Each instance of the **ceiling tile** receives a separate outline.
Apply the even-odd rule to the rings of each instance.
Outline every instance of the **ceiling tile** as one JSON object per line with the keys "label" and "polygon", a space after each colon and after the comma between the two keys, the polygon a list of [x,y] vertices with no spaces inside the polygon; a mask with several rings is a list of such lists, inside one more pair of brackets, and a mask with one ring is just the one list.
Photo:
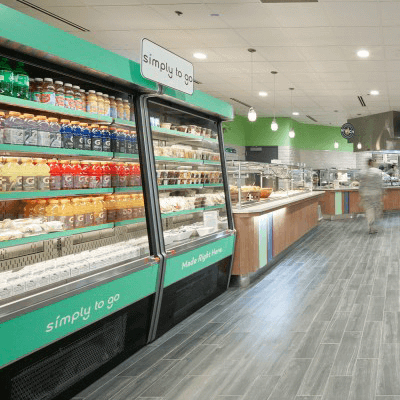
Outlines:
{"label": "ceiling tile", "polygon": [[308,63],[312,69],[316,72],[348,72],[349,70],[348,65],[347,67],[346,62],[340,61],[308,61]]}
{"label": "ceiling tile", "polygon": [[305,57],[302,54],[296,47],[290,46],[281,47],[277,46],[271,46],[267,47],[257,47],[256,49],[259,54],[264,57],[265,60],[270,61],[305,61]]}
{"label": "ceiling tile", "polygon": [[[361,43],[359,46],[355,45],[343,46],[341,48],[345,57],[345,59],[351,61],[351,60],[363,62],[376,61],[381,60],[385,60],[385,52],[383,46],[365,46]],[[367,59],[360,59],[357,55],[358,50],[363,49],[365,48],[369,51],[370,55]]]}
{"label": "ceiling tile", "polygon": [[336,40],[335,44],[346,46],[354,45],[357,46],[377,46],[381,44],[383,40],[380,28],[376,27],[364,27],[344,26],[342,27],[335,27],[331,29],[333,29]]}
{"label": "ceiling tile", "polygon": [[198,43],[203,43],[205,46],[213,48],[216,47],[230,47],[247,46],[247,42],[239,35],[235,31],[231,29],[193,29],[191,30],[184,31],[192,36]]}
{"label": "ceiling tile", "polygon": [[284,28],[284,33],[289,37],[291,45],[302,46],[328,46],[337,44],[334,31],[331,27],[323,27],[315,26],[317,27],[299,28]]}
{"label": "ceiling tile", "polygon": [[285,34],[281,28],[240,28],[235,30],[249,45],[254,46],[283,46],[290,45],[291,41],[289,35]]}
{"label": "ceiling tile", "polygon": [[400,27],[398,26],[393,26],[391,27],[384,27],[382,28],[384,40],[384,44],[387,45],[391,45],[398,46],[400,42]]}
{"label": "ceiling tile", "polygon": [[339,46],[315,46],[313,47],[298,47],[299,52],[301,52],[307,60],[314,61],[337,61],[346,60],[345,56],[341,47]]}

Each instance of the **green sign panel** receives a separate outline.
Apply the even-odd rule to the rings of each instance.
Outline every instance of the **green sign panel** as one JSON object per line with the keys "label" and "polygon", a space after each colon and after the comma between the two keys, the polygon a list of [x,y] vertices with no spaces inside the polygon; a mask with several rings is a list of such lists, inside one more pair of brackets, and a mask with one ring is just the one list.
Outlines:
{"label": "green sign panel", "polygon": [[216,262],[221,260],[233,254],[234,243],[235,241],[235,236],[229,236],[183,254],[167,259],[164,283],[164,288],[194,273],[211,265]]}
{"label": "green sign panel", "polygon": [[158,264],[147,268],[89,290],[13,319],[0,324],[0,341],[2,345],[0,351],[0,366],[7,364],[69,334],[74,332],[106,316],[155,292],[158,270]]}

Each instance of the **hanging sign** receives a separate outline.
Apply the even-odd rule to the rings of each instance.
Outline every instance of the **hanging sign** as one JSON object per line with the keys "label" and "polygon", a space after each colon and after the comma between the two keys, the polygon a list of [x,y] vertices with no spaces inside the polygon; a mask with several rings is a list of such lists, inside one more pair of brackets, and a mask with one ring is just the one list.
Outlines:
{"label": "hanging sign", "polygon": [[142,39],[141,56],[141,73],[143,77],[156,82],[160,84],[183,92],[192,95],[194,90],[193,86],[194,74],[193,65],[188,61],[145,38]]}
{"label": "hanging sign", "polygon": [[341,129],[341,133],[342,137],[346,139],[350,139],[354,137],[355,130],[353,125],[350,123],[346,123],[342,125]]}

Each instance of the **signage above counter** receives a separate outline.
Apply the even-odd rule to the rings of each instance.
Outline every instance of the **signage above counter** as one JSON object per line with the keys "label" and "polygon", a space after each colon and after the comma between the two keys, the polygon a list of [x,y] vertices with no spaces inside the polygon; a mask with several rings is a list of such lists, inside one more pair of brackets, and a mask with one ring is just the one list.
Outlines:
{"label": "signage above counter", "polygon": [[178,90],[187,94],[192,95],[194,90],[194,72],[193,65],[188,61],[145,38],[142,39],[141,54],[141,73],[143,77],[156,82],[162,85]]}

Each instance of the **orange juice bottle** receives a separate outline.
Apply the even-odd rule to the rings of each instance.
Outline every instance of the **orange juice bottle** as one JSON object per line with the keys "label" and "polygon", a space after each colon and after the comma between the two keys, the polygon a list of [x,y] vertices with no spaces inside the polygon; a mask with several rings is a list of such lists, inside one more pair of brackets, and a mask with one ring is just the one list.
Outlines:
{"label": "orange juice bottle", "polygon": [[47,200],[43,199],[39,199],[33,210],[33,213],[35,217],[42,217],[46,219],[47,221],[46,207],[47,209]]}
{"label": "orange juice bottle", "polygon": [[117,207],[116,200],[114,195],[107,195],[109,196],[105,196],[105,203],[107,215],[107,222],[113,222],[117,220]]}
{"label": "orange juice bottle", "polygon": [[26,203],[24,209],[24,213],[23,211],[24,218],[28,218],[31,216],[31,212],[32,212],[38,200],[34,199],[30,199],[32,200],[26,200]]}
{"label": "orange juice bottle", "polygon": [[92,200],[92,204],[94,216],[94,224],[96,225],[100,225],[104,223],[104,212],[103,205],[100,201],[99,197],[94,197],[90,200]]}
{"label": "orange juice bottle", "polygon": [[61,199],[60,202],[61,203],[60,208],[60,221],[63,222],[65,230],[74,229],[74,218],[75,220],[74,208],[70,200],[68,199]]}
{"label": "orange juice bottle", "polygon": [[48,222],[49,221],[56,221],[60,220],[60,201],[57,199],[50,199],[46,208],[46,213]]}
{"label": "orange juice bottle", "polygon": [[78,229],[84,227],[85,223],[85,211],[84,206],[80,198],[72,198],[72,203],[74,211],[74,225],[75,229]]}
{"label": "orange juice bottle", "polygon": [[81,198],[81,204],[83,208],[84,216],[85,226],[90,226],[94,225],[94,217],[92,199],[89,197],[84,197],[86,198]]}

